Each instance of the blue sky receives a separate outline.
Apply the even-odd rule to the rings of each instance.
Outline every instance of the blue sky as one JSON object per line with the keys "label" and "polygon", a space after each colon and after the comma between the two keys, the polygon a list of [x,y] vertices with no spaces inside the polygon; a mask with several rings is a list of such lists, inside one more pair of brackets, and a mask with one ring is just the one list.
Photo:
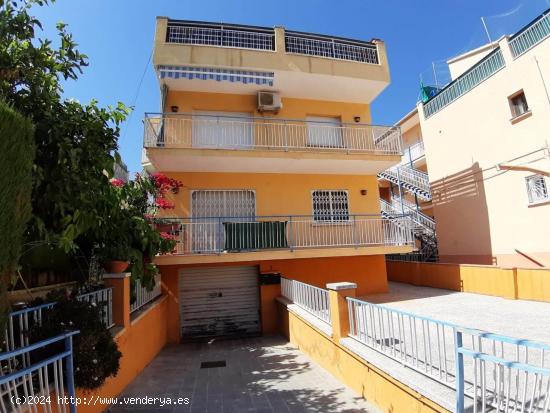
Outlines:
{"label": "blue sky", "polygon": [[[142,142],[142,120],[144,111],[159,111],[159,91],[151,62],[147,65],[152,49],[156,16],[167,16],[172,18],[269,26],[281,25],[289,29],[368,40],[374,37],[385,40],[388,50],[392,83],[375,101],[372,108],[373,122],[379,124],[392,124],[413,108],[417,100],[420,77],[427,83],[433,83],[433,63],[439,80],[446,78],[443,61],[448,58],[483,44],[487,39],[480,19],[484,16],[491,36],[494,40],[505,33],[513,33],[550,7],[550,0],[280,0],[273,2],[260,2],[248,0],[58,0],[53,5],[34,9],[33,14],[43,22],[44,28],[42,35],[51,38],[55,36],[55,22],[60,21],[67,23],[81,51],[89,56],[90,65],[77,82],[71,81],[65,84],[65,95],[86,102],[95,97],[104,106],[120,101],[135,106],[135,112],[123,127],[120,140],[120,151],[131,172],[139,171]],[[143,77],[138,95],[138,85]]]}

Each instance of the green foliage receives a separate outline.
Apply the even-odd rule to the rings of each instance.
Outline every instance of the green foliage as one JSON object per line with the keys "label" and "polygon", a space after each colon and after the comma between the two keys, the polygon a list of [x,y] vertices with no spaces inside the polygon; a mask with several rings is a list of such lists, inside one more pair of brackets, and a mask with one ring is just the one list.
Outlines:
{"label": "green foliage", "polygon": [[5,103],[0,100],[0,157],[4,172],[0,176],[0,331],[2,331],[7,311],[6,287],[10,284],[10,278],[14,275],[19,259],[25,229],[31,214],[31,208],[30,204],[32,185],[32,168],[35,151],[33,135],[34,129],[30,121],[16,112]]}
{"label": "green foliage", "polygon": [[119,126],[129,112],[121,102],[116,107],[100,108],[95,101],[84,104],[62,98],[61,80],[75,79],[87,64],[87,57],[79,52],[75,43],[65,24],[57,24],[59,46],[55,47],[51,40],[38,38],[37,32],[42,28],[40,22],[30,15],[30,7],[50,4],[48,0],[6,1],[0,0],[0,96],[33,121],[35,129],[36,158],[34,168],[34,184],[32,194],[33,215],[27,237],[29,242],[43,241],[60,246],[66,252],[78,249],[86,255],[90,254],[94,243],[90,233],[96,224],[107,218],[99,214],[103,197],[110,189],[108,175],[112,175],[113,164],[118,160],[117,145]]}
{"label": "green foliage", "polygon": [[[62,295],[56,297],[57,305],[43,312],[42,319],[42,326],[36,326],[31,329],[30,334],[31,342],[42,340],[61,334],[69,330],[80,330],[79,334],[73,337],[74,378],[76,387],[87,389],[94,389],[100,387],[108,377],[114,376],[118,373],[121,354],[111,334],[101,320],[99,308],[86,302],[80,302],[73,298],[68,299]],[[59,351],[61,349],[52,347],[35,351],[32,355],[36,360],[41,360]]]}

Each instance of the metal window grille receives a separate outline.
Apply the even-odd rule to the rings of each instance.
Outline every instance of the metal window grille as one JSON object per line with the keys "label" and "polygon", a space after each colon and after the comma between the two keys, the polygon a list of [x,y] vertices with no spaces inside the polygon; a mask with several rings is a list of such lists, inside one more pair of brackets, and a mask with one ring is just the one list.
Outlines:
{"label": "metal window grille", "polygon": [[325,39],[296,33],[289,35],[285,35],[286,52],[300,54],[323,57],[361,62],[375,64],[379,63],[377,47],[373,44],[363,43],[354,43],[332,38]]}
{"label": "metal window grille", "polygon": [[502,51],[498,48],[470,69],[448,85],[436,95],[423,105],[425,118],[427,119],[471,90],[501,69],[505,67],[505,63]]}
{"label": "metal window grille", "polygon": [[317,190],[312,192],[314,221],[331,222],[349,221],[349,210],[348,193],[344,190]]}
{"label": "metal window grille", "polygon": [[167,43],[173,43],[188,44],[238,48],[262,50],[275,50],[275,36],[274,31],[270,32],[268,31],[240,30],[228,29],[221,25],[219,27],[188,25],[168,25],[167,34]]}
{"label": "metal window grille", "polygon": [[550,13],[546,12],[525,28],[516,34],[508,41],[514,58],[516,58],[523,54],[550,36]]}
{"label": "metal window grille", "polygon": [[541,175],[533,175],[526,178],[526,184],[529,202],[531,204],[533,204],[550,200],[547,187],[545,177]]}

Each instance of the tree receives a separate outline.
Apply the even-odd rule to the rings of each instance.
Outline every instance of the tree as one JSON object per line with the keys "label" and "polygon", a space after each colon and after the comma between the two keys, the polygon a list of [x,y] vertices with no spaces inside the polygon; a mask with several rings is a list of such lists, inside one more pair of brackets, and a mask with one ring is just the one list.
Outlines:
{"label": "tree", "polygon": [[129,111],[121,102],[116,107],[100,108],[95,100],[84,105],[72,100],[63,100],[61,81],[77,78],[87,64],[87,57],[78,51],[71,35],[62,23],[58,24],[59,47],[54,48],[51,41],[38,38],[35,32],[42,27],[40,22],[30,15],[30,7],[50,4],[49,0],[8,1],[0,0],[0,96],[23,114],[29,117],[35,125],[36,158],[34,165],[34,179],[31,202],[33,214],[26,236],[27,242],[42,242],[58,246],[67,252],[78,249],[86,254],[91,254],[94,241],[90,237],[94,227],[107,218],[99,214],[103,197],[110,189],[109,179],[115,162],[120,160],[117,150],[119,128]]}
{"label": "tree", "polygon": [[0,331],[4,330],[5,316],[8,310],[6,293],[11,277],[15,272],[19,259],[25,229],[31,214],[30,204],[32,185],[32,168],[35,151],[34,142],[34,128],[30,121],[15,111],[0,99],[0,151],[4,173],[0,174],[0,313]]}

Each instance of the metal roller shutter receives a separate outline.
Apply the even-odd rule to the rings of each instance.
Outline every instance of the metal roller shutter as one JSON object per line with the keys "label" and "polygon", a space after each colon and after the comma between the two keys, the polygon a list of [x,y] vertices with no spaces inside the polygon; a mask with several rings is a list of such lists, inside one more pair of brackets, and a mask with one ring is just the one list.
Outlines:
{"label": "metal roller shutter", "polygon": [[190,338],[224,336],[235,336],[256,334],[260,332],[258,270],[257,266],[225,266],[221,267],[203,267],[184,269],[180,270],[179,279],[181,333],[182,338]]}

